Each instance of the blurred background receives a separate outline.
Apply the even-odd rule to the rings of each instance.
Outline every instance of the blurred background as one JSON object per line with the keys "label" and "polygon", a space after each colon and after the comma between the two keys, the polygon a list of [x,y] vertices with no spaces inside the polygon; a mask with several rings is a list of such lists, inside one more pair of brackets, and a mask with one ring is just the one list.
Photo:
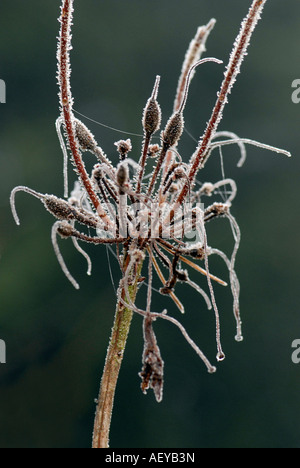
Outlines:
{"label": "blurred background", "polygon": [[[241,227],[242,241],[237,261],[237,271],[241,284],[241,308],[244,330],[244,342],[236,343],[230,288],[215,287],[221,317],[222,343],[227,358],[213,375],[207,374],[205,367],[174,326],[161,320],[155,327],[165,365],[164,400],[158,405],[151,391],[146,397],[140,390],[139,372],[143,347],[141,317],[134,317],[117,391],[111,433],[111,447],[146,448],[287,448],[300,446],[300,367],[291,362],[292,340],[300,339],[299,276],[300,249],[299,244],[299,126],[300,106],[292,103],[292,81],[300,77],[299,47],[300,3],[296,0],[285,2],[268,2],[225,112],[220,129],[289,150],[293,155],[292,159],[252,147],[248,147],[248,159],[242,170],[235,167],[239,157],[238,148],[228,147],[223,150],[226,176],[236,179],[239,191],[232,210]],[[56,74],[56,42],[60,1],[1,0],[0,78],[6,81],[8,103],[0,105],[0,338],[6,341],[8,363],[0,365],[0,447],[5,448],[90,448],[95,405],[114,313],[119,272],[114,258],[104,247],[85,246],[93,260],[93,275],[87,278],[85,261],[73,248],[70,241],[59,242],[67,265],[81,287],[77,292],[63,275],[52,249],[50,234],[53,219],[36,199],[24,194],[17,194],[17,209],[22,222],[20,228],[15,225],[9,206],[10,190],[17,185],[26,185],[41,192],[63,196],[62,156],[54,126],[58,113]],[[159,95],[164,125],[171,113],[179,74],[186,49],[198,26],[216,17],[217,24],[209,39],[207,55],[227,61],[242,20],[248,10],[251,1],[159,0],[76,0],[73,32],[72,85],[76,110],[99,122],[128,132],[141,133],[141,115],[157,74],[162,75]],[[170,301],[154,295],[154,306],[158,311],[167,306],[169,313],[182,320],[191,335],[214,364],[216,354],[214,316],[207,311],[201,298],[187,287],[182,287],[178,294],[186,306],[186,315],[182,318]],[[223,76],[224,66],[207,64],[198,69],[192,83],[185,113],[186,127],[196,139],[202,135]],[[118,161],[114,142],[126,136],[83,119],[111,159]],[[228,223],[221,220],[209,225],[209,243],[229,253],[233,246]],[[201,175],[200,180],[215,182],[221,178],[220,158],[217,151]],[[187,160],[196,147],[194,141],[185,133],[179,149]],[[225,280],[227,273],[222,263],[216,261],[210,268]],[[139,158],[141,137],[131,137],[134,148],[131,157]],[[205,278],[192,275],[205,288]],[[87,167],[93,163],[92,157],[86,154]]]}

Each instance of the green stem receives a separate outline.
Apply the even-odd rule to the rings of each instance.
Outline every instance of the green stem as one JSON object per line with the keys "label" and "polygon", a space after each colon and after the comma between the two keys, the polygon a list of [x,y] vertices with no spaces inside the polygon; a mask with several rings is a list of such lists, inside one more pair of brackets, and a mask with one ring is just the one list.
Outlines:
{"label": "green stem", "polygon": [[[120,369],[123,359],[127,339],[129,332],[133,314],[132,310],[119,301],[117,306],[111,335],[101,382],[95,417],[93,437],[92,448],[109,448],[109,436],[114,399],[117,382]],[[138,262],[129,273],[132,279],[131,283],[128,287],[130,298],[133,303],[135,302],[142,266],[142,261]],[[123,286],[121,286],[121,296],[124,302],[128,303]],[[123,263],[128,266],[128,256]]]}

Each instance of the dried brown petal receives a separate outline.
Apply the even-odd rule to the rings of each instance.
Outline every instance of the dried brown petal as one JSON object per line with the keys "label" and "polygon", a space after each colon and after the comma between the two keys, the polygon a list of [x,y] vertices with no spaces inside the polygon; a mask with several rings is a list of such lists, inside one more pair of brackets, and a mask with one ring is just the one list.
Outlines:
{"label": "dried brown petal", "polygon": [[139,374],[142,380],[141,387],[142,390],[145,395],[150,387],[153,391],[157,402],[162,401],[163,393],[163,384],[164,380],[163,377],[164,365],[152,326],[152,321],[151,317],[146,317],[144,321],[144,341],[143,364],[142,370]]}

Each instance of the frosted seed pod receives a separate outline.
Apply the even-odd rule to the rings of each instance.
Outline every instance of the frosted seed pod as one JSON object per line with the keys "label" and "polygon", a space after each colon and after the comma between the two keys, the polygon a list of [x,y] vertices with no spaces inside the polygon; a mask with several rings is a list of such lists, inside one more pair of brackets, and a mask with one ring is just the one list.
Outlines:
{"label": "frosted seed pod", "polygon": [[182,113],[177,113],[177,112],[172,115],[167,123],[165,130],[162,133],[162,144],[165,151],[166,151],[171,147],[176,145],[180,138],[183,132],[184,126],[184,121]]}
{"label": "frosted seed pod", "polygon": [[95,151],[97,147],[97,143],[93,135],[90,131],[80,120],[76,119],[75,120],[75,127],[76,137],[81,149],[84,150],[93,152]]}
{"label": "frosted seed pod", "polygon": [[157,75],[156,80],[151,97],[148,100],[144,109],[142,123],[146,136],[149,137],[155,133],[159,129],[161,121],[161,110],[159,105],[157,101],[158,85],[159,87],[160,77]]}
{"label": "frosted seed pod", "polygon": [[144,114],[143,119],[143,127],[146,134],[148,136],[153,134],[159,129],[161,118],[160,108],[156,100],[150,99],[147,103]]}
{"label": "frosted seed pod", "polygon": [[129,174],[127,165],[125,164],[120,163],[118,166],[116,176],[117,182],[120,188],[123,188],[128,182],[129,178]]}
{"label": "frosted seed pod", "polygon": [[186,175],[186,173],[183,167],[179,167],[174,170],[174,176],[173,174],[174,180],[175,180],[184,178]]}
{"label": "frosted seed pod", "polygon": [[47,195],[47,193],[44,197],[43,202],[47,210],[57,218],[63,220],[68,219],[72,220],[76,218],[75,217],[76,209],[71,207],[68,202],[53,195]]}
{"label": "frosted seed pod", "polygon": [[59,220],[76,220],[82,224],[94,228],[98,228],[98,219],[91,213],[85,212],[74,207],[69,204],[68,202],[53,195],[48,195],[44,195],[42,200],[47,210]]}
{"label": "frosted seed pod", "polygon": [[71,236],[73,232],[73,228],[70,224],[65,221],[61,221],[57,226],[57,233],[63,238],[67,238]]}
{"label": "frosted seed pod", "polygon": [[202,185],[200,192],[208,196],[211,196],[214,190],[214,185],[212,183],[208,182]]}
{"label": "frosted seed pod", "polygon": [[103,172],[102,168],[100,164],[96,164],[93,169],[92,172],[92,181],[95,185],[99,187],[99,185],[103,177]]}
{"label": "frosted seed pod", "polygon": [[132,146],[130,138],[126,140],[120,140],[114,143],[114,144],[117,148],[117,150],[120,156],[120,159],[123,160],[127,157],[128,153],[132,150]]}
{"label": "frosted seed pod", "polygon": [[158,154],[161,149],[159,145],[157,144],[151,144],[153,145],[149,145],[148,152],[148,156],[152,158],[158,157],[157,156]]}

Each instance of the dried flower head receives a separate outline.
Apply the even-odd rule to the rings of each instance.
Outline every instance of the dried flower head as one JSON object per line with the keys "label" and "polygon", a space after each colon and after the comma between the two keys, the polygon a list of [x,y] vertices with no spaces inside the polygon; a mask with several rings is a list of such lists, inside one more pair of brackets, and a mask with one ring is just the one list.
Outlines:
{"label": "dried flower head", "polygon": [[[72,239],[75,247],[87,259],[89,275],[91,271],[91,260],[78,244],[82,242],[115,246],[122,276],[118,291],[117,318],[119,312],[135,312],[143,317],[144,350],[141,376],[143,393],[149,388],[153,389],[157,401],[161,401],[163,393],[163,373],[164,365],[153,329],[153,323],[158,319],[166,320],[175,325],[202,360],[211,374],[216,370],[187,332],[179,320],[164,312],[154,312],[151,305],[153,276],[154,271],[161,283],[160,294],[169,296],[180,312],[184,313],[184,307],[176,293],[177,283],[184,283],[196,290],[201,296],[206,307],[213,310],[215,315],[217,360],[222,361],[225,357],[221,343],[220,317],[214,294],[214,283],[227,286],[226,282],[210,272],[209,259],[211,255],[219,255],[228,267],[230,285],[233,298],[233,311],[236,322],[236,341],[243,340],[239,307],[240,286],[235,269],[236,256],[240,242],[240,229],[230,210],[238,189],[233,179],[225,179],[215,182],[198,183],[196,177],[214,150],[233,143],[239,146],[241,154],[239,166],[244,163],[246,155],[245,145],[250,144],[290,156],[288,152],[247,139],[243,139],[230,132],[218,132],[224,109],[246,53],[251,37],[267,0],[253,0],[248,14],[243,23],[235,43],[216,102],[206,128],[193,154],[189,158],[179,146],[184,127],[183,113],[187,102],[189,86],[197,67],[205,63],[222,64],[219,60],[212,58],[201,59],[209,35],[215,24],[214,18],[205,26],[199,28],[188,49],[180,76],[172,115],[160,135],[160,145],[152,142],[153,135],[160,129],[162,112],[158,100],[160,77],[156,77],[154,87],[145,107],[142,118],[144,137],[138,162],[127,157],[129,152],[139,152],[138,148],[133,148],[130,139],[115,142],[120,158],[119,164],[114,167],[87,127],[74,116],[70,80],[71,29],[73,8],[73,0],[62,0],[61,26],[57,57],[58,61],[58,81],[60,92],[60,115],[56,123],[59,139],[64,156],[64,184],[66,201],[51,195],[45,195],[23,186],[17,187],[12,191],[11,202],[14,219],[20,224],[15,207],[15,196],[18,191],[24,191],[40,199],[48,211],[57,219],[52,230],[52,240],[55,252],[63,271],[74,286],[80,287],[66,266],[57,244],[57,234],[64,239]],[[206,230],[206,224],[221,217],[228,219],[235,245],[229,257],[219,249],[209,245]],[[115,356],[121,359],[123,351],[114,340],[113,332],[103,379],[110,379],[107,374],[112,371],[110,365]],[[110,417],[105,413],[100,391],[100,396],[95,425],[95,440]],[[67,168],[69,155],[77,173],[79,182],[69,196],[67,177]],[[148,285],[145,309],[136,307],[135,300],[139,284],[146,278]],[[84,151],[90,151],[97,158],[90,176],[86,170],[83,158]],[[207,290],[189,279],[189,269],[194,269],[206,279]],[[79,231],[78,224],[89,228],[84,232]],[[224,201],[216,201],[221,189]],[[147,263],[147,273],[143,273]],[[89,234],[92,228],[95,235]]]}
{"label": "dried flower head", "polygon": [[132,146],[130,138],[126,140],[120,140],[114,143],[117,148],[118,152],[120,156],[120,160],[124,160],[128,155],[128,153],[132,150]]}

